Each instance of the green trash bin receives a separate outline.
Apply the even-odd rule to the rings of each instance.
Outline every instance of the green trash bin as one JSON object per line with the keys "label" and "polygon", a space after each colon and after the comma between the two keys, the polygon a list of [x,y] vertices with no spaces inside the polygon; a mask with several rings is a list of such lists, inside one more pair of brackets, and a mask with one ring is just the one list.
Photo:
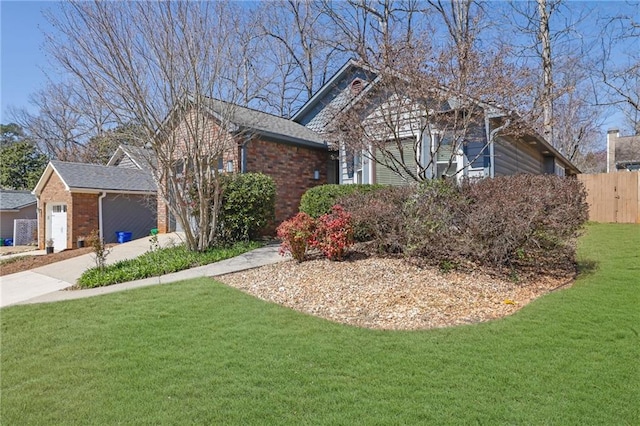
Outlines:
{"label": "green trash bin", "polygon": [[156,228],[152,228],[150,231],[150,235],[153,236],[157,235],[158,233],[158,229]]}

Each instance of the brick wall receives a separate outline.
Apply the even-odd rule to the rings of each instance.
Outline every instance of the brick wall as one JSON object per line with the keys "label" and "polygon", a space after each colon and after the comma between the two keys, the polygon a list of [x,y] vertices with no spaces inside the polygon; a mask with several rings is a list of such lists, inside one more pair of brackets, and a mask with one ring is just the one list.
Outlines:
{"label": "brick wall", "polygon": [[[276,225],[298,213],[301,196],[311,187],[327,183],[327,177],[329,154],[326,150],[302,147],[281,143],[259,140],[253,140],[247,144],[247,172],[261,172],[272,177],[276,186]],[[313,178],[315,170],[319,171],[320,177],[317,181]]]}
{"label": "brick wall", "polygon": [[73,201],[70,210],[68,207],[67,215],[72,217],[72,223],[70,227],[71,233],[68,233],[68,247],[77,248],[77,238],[80,236],[88,237],[93,231],[99,231],[99,213],[98,204],[99,194],[94,194],[72,193],[72,199]]}
{"label": "brick wall", "polygon": [[[48,206],[52,204],[67,204],[67,230],[72,229],[72,216],[70,213],[72,202],[71,194],[66,190],[64,184],[56,173],[52,173],[46,182],[40,197],[38,224],[39,235],[38,246],[41,250],[44,248],[47,237],[46,226],[48,213]],[[67,248],[70,248],[70,239],[68,236]]]}

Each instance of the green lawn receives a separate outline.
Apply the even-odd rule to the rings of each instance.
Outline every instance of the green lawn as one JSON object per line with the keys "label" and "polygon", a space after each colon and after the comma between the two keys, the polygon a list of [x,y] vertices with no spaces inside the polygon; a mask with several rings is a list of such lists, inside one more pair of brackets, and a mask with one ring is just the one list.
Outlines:
{"label": "green lawn", "polygon": [[331,424],[538,424],[579,425],[592,424],[639,425],[640,417],[640,225],[591,225],[579,248],[582,261],[590,267],[571,289],[557,292],[536,301],[512,317],[490,323],[439,330],[412,332],[370,331],[339,325],[262,302],[206,279],[201,279],[56,304],[10,307],[0,311],[2,330],[1,354],[2,392],[0,423],[8,425],[85,424]]}

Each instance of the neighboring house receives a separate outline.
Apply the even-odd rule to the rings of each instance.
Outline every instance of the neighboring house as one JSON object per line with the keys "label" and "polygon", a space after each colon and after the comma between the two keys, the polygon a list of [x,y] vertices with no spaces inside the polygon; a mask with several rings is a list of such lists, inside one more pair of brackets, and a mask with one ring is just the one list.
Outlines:
{"label": "neighboring house", "polygon": [[[27,219],[33,220],[37,219],[36,201],[36,197],[28,191],[6,190],[0,190],[0,237],[2,240],[7,239],[14,239],[14,220]],[[27,239],[27,244],[36,240],[35,235]]]}
{"label": "neighboring house", "polygon": [[[335,181],[335,176],[331,174],[335,169],[332,164],[328,147],[319,134],[293,121],[266,113],[208,98],[199,108],[203,108],[207,121],[206,128],[215,129],[222,127],[227,130],[231,144],[225,157],[219,159],[219,168],[227,172],[260,172],[273,177],[276,189],[275,221],[279,223],[297,214],[301,195],[311,187]],[[180,229],[165,203],[159,197],[158,204],[158,230],[162,233]],[[174,131],[179,135],[189,134],[180,126],[185,126],[184,119],[176,120]],[[183,115],[189,117],[189,110]],[[223,119],[224,125],[218,126]]]}
{"label": "neighboring house", "polygon": [[607,135],[607,173],[623,171],[636,171],[640,170],[640,133],[633,136],[620,136],[618,129],[609,129]]}
{"label": "neighboring house", "polygon": [[[496,107],[484,104],[482,108],[484,115],[484,124],[469,129],[465,142],[460,150],[454,153],[442,143],[443,136],[432,130],[423,134],[413,131],[406,136],[406,151],[413,155],[405,156],[408,166],[418,168],[418,160],[425,168],[431,163],[430,176],[440,176],[451,169],[458,178],[467,177],[480,178],[521,173],[571,175],[581,173],[576,167],[537,133],[531,130],[519,132],[517,136],[497,136],[491,139],[490,134],[504,122],[505,116]],[[334,120],[370,91],[375,91],[380,78],[375,72],[363,68],[353,61],[349,60],[291,119],[323,135],[329,134]],[[358,183],[405,184],[412,180],[375,161],[375,155],[365,151],[353,153],[344,145],[334,147],[339,151],[338,182],[342,184]],[[375,94],[381,101],[367,118],[384,116],[384,111],[392,101],[383,95]],[[413,126],[410,120],[416,123],[425,117],[415,115],[403,125],[413,129],[421,126]],[[451,98],[448,104],[453,105],[456,100]],[[389,150],[395,149],[390,145]]]}
{"label": "neighboring house", "polygon": [[[50,161],[33,192],[37,198],[38,208],[38,247],[44,247],[46,240],[52,239],[56,251],[77,247],[77,237],[85,237],[95,231],[109,244],[117,241],[116,231],[131,232],[133,238],[139,238],[149,235],[150,230],[156,226],[156,185],[150,173],[145,169],[54,161]],[[129,158],[127,148],[119,149],[116,154]]]}

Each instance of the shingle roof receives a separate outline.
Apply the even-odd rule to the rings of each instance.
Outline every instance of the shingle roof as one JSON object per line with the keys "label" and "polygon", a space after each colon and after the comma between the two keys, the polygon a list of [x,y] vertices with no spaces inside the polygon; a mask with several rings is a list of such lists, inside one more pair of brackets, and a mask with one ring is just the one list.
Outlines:
{"label": "shingle roof", "polygon": [[0,210],[18,210],[23,207],[36,203],[36,197],[29,191],[2,190],[0,193]]}
{"label": "shingle roof", "polygon": [[640,135],[635,135],[631,136],[619,136],[616,141],[615,150],[615,162],[620,164],[629,163],[634,163],[640,161]]}
{"label": "shingle roof", "polygon": [[51,161],[51,164],[66,184],[73,189],[91,189],[105,191],[126,191],[155,192],[157,188],[151,174],[147,171],[92,164]]}
{"label": "shingle roof", "polygon": [[282,139],[286,141],[309,146],[326,147],[326,144],[319,134],[304,126],[288,119],[263,112],[235,105],[222,101],[214,99],[207,99],[209,110],[217,115],[228,115],[231,122],[241,127],[253,130],[266,136]]}

